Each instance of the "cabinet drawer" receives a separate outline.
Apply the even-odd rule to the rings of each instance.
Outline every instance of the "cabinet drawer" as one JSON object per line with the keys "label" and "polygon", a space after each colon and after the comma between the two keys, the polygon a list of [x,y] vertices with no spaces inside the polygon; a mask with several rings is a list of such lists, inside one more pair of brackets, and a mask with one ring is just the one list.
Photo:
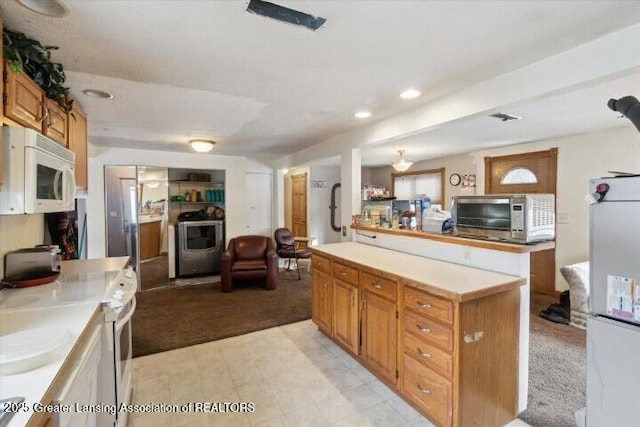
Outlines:
{"label": "cabinet drawer", "polygon": [[453,359],[452,355],[424,341],[409,333],[405,332],[403,336],[404,338],[404,353],[411,355],[425,365],[433,369],[449,379],[451,379],[453,375]]}
{"label": "cabinet drawer", "polygon": [[453,351],[453,330],[450,328],[428,318],[417,314],[408,310],[404,310],[404,326],[405,332],[411,333],[416,336],[430,343],[438,346],[449,351]]}
{"label": "cabinet drawer", "polygon": [[331,274],[331,261],[327,258],[316,254],[312,254],[312,268],[320,271],[326,274]]}
{"label": "cabinet drawer", "polygon": [[403,388],[404,394],[426,413],[428,417],[440,425],[447,426],[451,425],[452,403],[452,383],[430,369],[425,367],[410,357],[406,355],[404,357]]}
{"label": "cabinet drawer", "polygon": [[451,301],[405,286],[404,299],[404,304],[405,308],[410,308],[419,312],[420,313],[448,324],[453,324],[453,304]]}
{"label": "cabinet drawer", "polygon": [[397,286],[396,282],[382,277],[363,272],[361,275],[361,283],[363,290],[367,290],[380,296],[396,301],[396,290]]}
{"label": "cabinet drawer", "polygon": [[348,283],[352,284],[356,286],[358,285],[358,270],[354,268],[345,265],[338,262],[334,262],[333,269],[333,277],[342,281]]}

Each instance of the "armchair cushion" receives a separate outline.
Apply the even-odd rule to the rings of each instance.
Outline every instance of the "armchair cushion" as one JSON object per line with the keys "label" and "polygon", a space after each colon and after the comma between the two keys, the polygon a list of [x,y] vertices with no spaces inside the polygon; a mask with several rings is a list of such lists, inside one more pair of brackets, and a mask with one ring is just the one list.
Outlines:
{"label": "armchair cushion", "polygon": [[233,280],[247,280],[266,279],[265,289],[270,290],[276,289],[277,283],[277,255],[274,250],[273,243],[269,237],[256,235],[250,235],[248,236],[239,236],[231,240],[227,249],[221,259],[221,279],[223,292],[231,292],[233,285]]}

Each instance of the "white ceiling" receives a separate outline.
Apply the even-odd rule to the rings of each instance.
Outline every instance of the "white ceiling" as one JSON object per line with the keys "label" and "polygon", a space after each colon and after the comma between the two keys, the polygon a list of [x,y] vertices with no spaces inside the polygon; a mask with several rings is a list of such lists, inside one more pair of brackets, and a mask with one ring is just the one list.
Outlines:
{"label": "white ceiling", "polygon": [[[105,1],[63,0],[71,14],[61,19],[40,16],[9,0],[2,0],[0,7],[6,28],[21,31],[47,45],[60,46],[52,58],[64,65],[72,95],[82,104],[89,117],[90,142],[95,145],[179,151],[190,151],[185,141],[194,137],[208,137],[220,141],[212,153],[270,159],[280,158],[340,134],[407,111],[471,85],[517,69],[640,22],[640,1],[379,1],[281,0],[276,3],[328,19],[324,26],[315,32],[246,13],[246,1]],[[639,73],[551,97],[508,105],[508,113],[526,117],[522,121],[504,123],[485,116],[462,120],[404,140],[363,148],[363,165],[389,164],[398,148],[404,148],[416,161],[476,149],[630,125],[605,107],[608,98],[637,94],[640,83]],[[94,100],[80,93],[87,88],[106,90],[116,95],[114,100]],[[409,86],[420,88],[424,96],[405,102],[397,94]],[[370,109],[374,116],[364,121],[352,117],[358,109]]]}

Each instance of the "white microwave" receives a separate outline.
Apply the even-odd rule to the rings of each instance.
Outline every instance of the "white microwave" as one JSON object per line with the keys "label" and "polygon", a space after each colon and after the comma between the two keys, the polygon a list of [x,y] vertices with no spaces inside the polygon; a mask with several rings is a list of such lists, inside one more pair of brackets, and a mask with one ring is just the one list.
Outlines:
{"label": "white microwave", "polygon": [[3,151],[4,157],[3,182],[0,188],[0,214],[27,214],[68,211],[74,209],[75,189],[75,154],[61,145],[32,129],[21,127],[3,125]]}

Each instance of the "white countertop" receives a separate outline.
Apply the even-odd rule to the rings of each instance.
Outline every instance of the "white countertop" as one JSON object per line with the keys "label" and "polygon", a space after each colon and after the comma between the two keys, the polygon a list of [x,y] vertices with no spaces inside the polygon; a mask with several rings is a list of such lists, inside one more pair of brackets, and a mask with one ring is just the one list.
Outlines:
{"label": "white countertop", "polygon": [[494,289],[512,285],[519,286],[526,283],[526,279],[519,277],[432,259],[404,253],[355,242],[345,242],[312,246],[311,250],[378,270],[424,285],[428,290],[435,291],[445,296],[461,301],[469,300],[487,293]]}
{"label": "white countertop", "polygon": [[[11,375],[3,375],[0,369],[0,399],[18,396],[26,397],[27,408],[33,408],[34,404],[41,401],[77,340],[99,306],[108,288],[118,273],[128,262],[128,257],[100,259],[66,261],[62,262],[62,273],[59,280],[50,284],[19,289],[5,289],[0,292],[0,336],[42,327],[52,327],[69,330],[74,338],[63,349],[58,360],[54,362],[27,372]],[[9,426],[24,426],[32,414],[31,412],[19,412],[13,416]]]}
{"label": "white countertop", "polygon": [[153,222],[158,222],[162,221],[163,217],[163,215],[139,215],[138,219],[138,223],[141,224]]}

